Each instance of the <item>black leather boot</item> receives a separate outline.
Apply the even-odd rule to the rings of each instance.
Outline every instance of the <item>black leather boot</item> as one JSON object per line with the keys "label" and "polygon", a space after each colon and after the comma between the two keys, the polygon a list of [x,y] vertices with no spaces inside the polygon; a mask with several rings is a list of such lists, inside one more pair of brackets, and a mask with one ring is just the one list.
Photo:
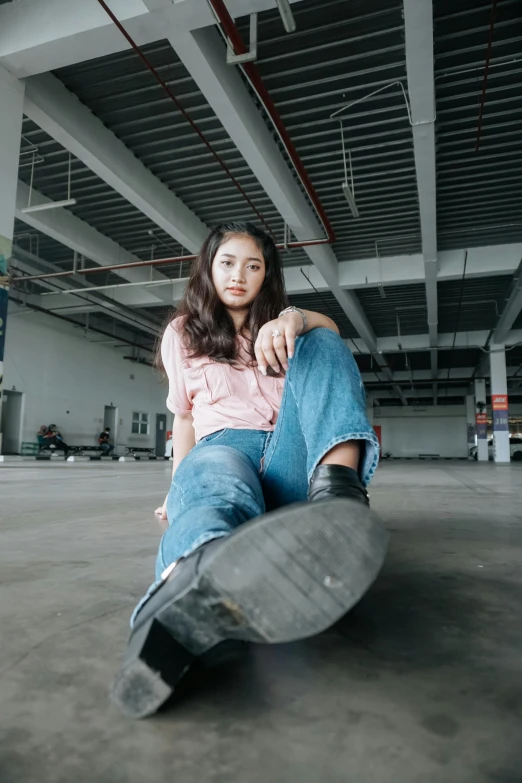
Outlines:
{"label": "black leather boot", "polygon": [[162,582],[140,609],[129,639],[122,667],[112,687],[112,699],[128,717],[140,718],[154,713],[177,688],[180,681],[193,664],[217,653],[225,640],[267,643],[289,642],[321,633],[340,619],[362,596],[374,580],[384,561],[388,536],[380,521],[364,504],[359,492],[356,503],[346,498],[346,479],[343,497],[328,497],[327,502],[298,503],[286,506],[245,523],[228,536],[210,541],[191,555],[165,570]]}
{"label": "black leather boot", "polygon": [[354,469],[345,466],[328,464],[318,466],[314,472],[309,486],[308,499],[310,503],[321,500],[329,500],[333,498],[342,498],[351,499],[369,506],[369,496],[362,484],[357,473]]}

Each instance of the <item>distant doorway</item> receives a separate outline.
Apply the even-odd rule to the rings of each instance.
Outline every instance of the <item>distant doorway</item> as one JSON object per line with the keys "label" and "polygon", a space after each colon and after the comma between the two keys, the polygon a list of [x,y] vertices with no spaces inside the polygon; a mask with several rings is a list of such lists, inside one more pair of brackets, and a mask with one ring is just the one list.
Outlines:
{"label": "distant doorway", "polygon": [[113,406],[108,406],[106,405],[104,409],[104,421],[103,428],[110,427],[111,439],[116,447],[116,443],[118,424],[118,408]]}
{"label": "distant doorway", "polygon": [[155,448],[157,457],[163,457],[165,453],[166,443],[166,430],[167,418],[166,414],[156,414],[156,441]]}
{"label": "distant doorway", "polygon": [[25,397],[23,392],[4,390],[2,398],[2,418],[1,422],[2,440],[2,445],[1,452],[4,454],[20,454],[21,450],[23,426],[23,420]]}

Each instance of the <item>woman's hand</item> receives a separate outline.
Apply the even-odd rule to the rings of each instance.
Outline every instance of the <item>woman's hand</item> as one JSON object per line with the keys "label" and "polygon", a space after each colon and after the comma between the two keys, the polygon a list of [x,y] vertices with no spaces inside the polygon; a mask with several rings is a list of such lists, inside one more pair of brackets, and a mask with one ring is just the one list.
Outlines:
{"label": "woman's hand", "polygon": [[[267,375],[267,367],[271,366],[276,373],[280,372],[280,364],[284,370],[288,370],[288,360],[293,357],[295,349],[295,338],[301,334],[304,326],[302,317],[297,312],[290,312],[281,317],[268,322],[260,330],[254,348],[259,369],[263,375]],[[275,331],[280,332],[279,336],[273,336]]]}
{"label": "woman's hand", "polygon": [[166,508],[168,496],[168,494],[163,504],[163,505],[157,508],[154,513],[161,520],[167,520],[167,515]]}

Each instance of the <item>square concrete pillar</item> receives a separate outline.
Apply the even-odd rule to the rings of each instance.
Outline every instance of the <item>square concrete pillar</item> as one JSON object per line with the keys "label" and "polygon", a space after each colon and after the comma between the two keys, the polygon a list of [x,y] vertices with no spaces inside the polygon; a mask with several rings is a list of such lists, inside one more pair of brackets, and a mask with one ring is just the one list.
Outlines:
{"label": "square concrete pillar", "polygon": [[505,350],[503,345],[492,345],[490,347],[490,366],[492,411],[493,425],[494,459],[495,463],[510,463],[510,455],[507,382]]}

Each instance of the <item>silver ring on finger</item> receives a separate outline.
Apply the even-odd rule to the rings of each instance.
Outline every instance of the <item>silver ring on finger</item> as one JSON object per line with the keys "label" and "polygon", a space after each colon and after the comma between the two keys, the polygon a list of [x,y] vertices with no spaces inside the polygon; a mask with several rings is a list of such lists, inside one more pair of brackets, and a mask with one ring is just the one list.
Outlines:
{"label": "silver ring on finger", "polygon": [[281,332],[278,330],[274,330],[272,333],[272,337],[275,338],[279,337],[281,336]]}

